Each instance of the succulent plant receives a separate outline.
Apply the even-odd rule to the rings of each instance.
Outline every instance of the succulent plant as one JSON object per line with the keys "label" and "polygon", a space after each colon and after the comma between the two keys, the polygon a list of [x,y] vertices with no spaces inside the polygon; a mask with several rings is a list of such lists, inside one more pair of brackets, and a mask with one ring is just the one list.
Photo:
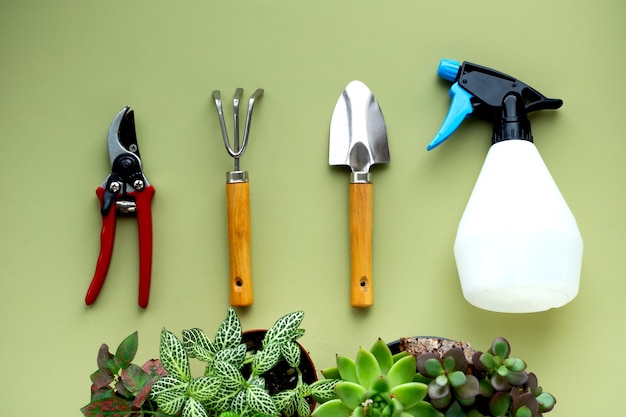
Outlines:
{"label": "succulent plant", "polygon": [[556,402],[555,397],[539,388],[536,376],[526,371],[527,365],[522,359],[510,357],[511,348],[509,342],[504,338],[499,337],[494,340],[487,352],[474,351],[468,344],[461,343],[463,348],[448,344],[444,349],[437,339],[427,338],[423,341],[413,338],[401,339],[401,346],[415,357],[418,374],[415,379],[428,384],[428,401],[447,417],[477,417],[494,416],[517,417],[540,417],[544,413],[551,411]]}
{"label": "succulent plant", "polygon": [[113,416],[133,415],[140,416],[145,413],[156,416],[163,415],[158,412],[156,404],[149,399],[150,390],[153,384],[161,377],[167,374],[161,365],[159,360],[149,360],[142,366],[132,363],[138,349],[138,333],[134,332],[123,340],[116,350],[115,354],[111,354],[107,344],[102,344],[98,350],[97,361],[98,368],[90,377],[92,382],[90,403],[81,409],[84,416],[93,417],[106,415]]}
{"label": "succulent plant", "polygon": [[[431,405],[423,400],[427,393],[427,384],[413,381],[416,371],[416,361],[413,356],[405,355],[393,356],[387,344],[379,338],[370,349],[359,348],[355,360],[344,356],[336,355],[337,367],[321,371],[326,378],[330,378],[326,383],[334,386],[335,395],[330,398],[319,398],[314,393],[314,398],[322,404],[313,411],[312,417],[433,417],[439,415]],[[321,384],[324,380],[315,383]]]}

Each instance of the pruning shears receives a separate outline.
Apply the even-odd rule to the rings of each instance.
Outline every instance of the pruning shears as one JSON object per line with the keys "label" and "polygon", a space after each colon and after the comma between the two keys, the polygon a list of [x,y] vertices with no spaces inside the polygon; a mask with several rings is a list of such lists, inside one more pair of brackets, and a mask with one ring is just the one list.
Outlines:
{"label": "pruning shears", "polygon": [[137,220],[139,240],[139,282],[138,303],[141,308],[147,307],[150,289],[152,261],[152,225],[151,202],[155,191],[144,175],[136,135],[133,110],[127,105],[115,116],[109,130],[107,141],[111,167],[111,172],[96,191],[101,206],[102,224],[100,239],[101,246],[94,276],[86,295],[85,302],[89,305],[94,303],[102,287],[108,271],[112,255],[117,215],[136,216]]}

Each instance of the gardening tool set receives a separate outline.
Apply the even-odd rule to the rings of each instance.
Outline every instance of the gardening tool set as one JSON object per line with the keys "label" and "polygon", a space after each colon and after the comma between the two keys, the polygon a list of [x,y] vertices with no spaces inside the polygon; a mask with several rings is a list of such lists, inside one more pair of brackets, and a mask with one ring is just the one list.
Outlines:
{"label": "gardening tool set", "polygon": [[[366,308],[373,304],[372,244],[373,192],[370,169],[373,165],[391,163],[385,120],[376,98],[364,83],[356,80],[349,83],[338,99],[330,120],[329,165],[334,166],[347,166],[351,169],[349,189],[350,277],[350,302],[353,307]],[[152,254],[152,230],[150,204],[155,191],[143,174],[136,137],[133,112],[126,106],[115,116],[107,137],[112,172],[96,192],[100,202],[102,218],[101,247],[95,274],[86,296],[86,304],[92,304],[100,292],[110,263],[117,214],[137,216],[139,232],[139,305],[144,308],[148,305]],[[502,127],[498,141],[520,139],[532,142],[529,123],[525,116],[531,111],[558,108],[562,101],[546,98],[524,83],[491,69],[473,64],[442,60],[439,69],[439,75],[454,83],[450,93],[452,104],[441,130],[427,149],[432,149],[450,136],[466,117],[473,113]],[[227,233],[230,262],[230,303],[234,306],[244,307],[253,304],[250,228],[250,201],[248,172],[240,168],[240,160],[248,145],[253,109],[256,102],[263,95],[264,89],[257,89],[249,98],[243,137],[240,138],[239,106],[243,95],[243,89],[237,88],[233,100],[233,133],[231,142],[226,125],[220,90],[215,90],[212,94],[226,151],[233,160],[233,170],[226,172]],[[500,97],[502,91],[507,92],[506,97]]]}

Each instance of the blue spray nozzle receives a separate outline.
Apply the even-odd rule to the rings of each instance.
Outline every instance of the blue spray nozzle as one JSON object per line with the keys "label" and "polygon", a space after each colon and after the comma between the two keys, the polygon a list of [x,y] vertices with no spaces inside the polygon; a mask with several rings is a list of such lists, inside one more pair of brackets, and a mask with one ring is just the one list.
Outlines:
{"label": "blue spray nozzle", "polygon": [[461,66],[461,63],[458,61],[446,59],[442,59],[440,62],[437,73],[440,77],[446,80],[451,82],[455,82],[458,73]]}
{"label": "blue spray nozzle", "polygon": [[558,109],[562,104],[562,100],[548,98],[526,84],[508,75],[489,68],[468,62],[460,63],[454,60],[441,59],[437,72],[439,76],[453,83],[449,93],[452,99],[449,111],[438,133],[428,146],[429,151],[447,139],[459,126],[465,118],[472,114],[493,123],[493,132],[492,143],[504,140],[517,139],[533,141],[527,114],[534,111],[546,109]]}

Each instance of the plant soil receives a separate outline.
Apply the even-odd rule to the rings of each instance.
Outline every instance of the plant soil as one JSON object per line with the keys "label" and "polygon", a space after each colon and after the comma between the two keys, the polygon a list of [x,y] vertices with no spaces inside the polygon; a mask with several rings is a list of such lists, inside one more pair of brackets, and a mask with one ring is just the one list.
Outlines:
{"label": "plant soil", "polygon": [[[278,364],[262,375],[265,380],[266,388],[271,395],[281,391],[294,388],[297,384],[298,375],[296,369],[288,365],[284,359],[281,359]],[[301,358],[299,368],[302,374],[302,378],[305,383],[311,384],[317,380],[317,375],[314,365],[309,356],[308,352],[299,344],[301,351]],[[255,351],[261,348],[263,339],[266,332],[265,330],[244,331],[242,342],[246,343],[248,351]],[[307,402],[311,405],[312,410],[315,404],[314,400],[310,397],[306,397]],[[249,377],[249,369],[243,368],[242,373]]]}

